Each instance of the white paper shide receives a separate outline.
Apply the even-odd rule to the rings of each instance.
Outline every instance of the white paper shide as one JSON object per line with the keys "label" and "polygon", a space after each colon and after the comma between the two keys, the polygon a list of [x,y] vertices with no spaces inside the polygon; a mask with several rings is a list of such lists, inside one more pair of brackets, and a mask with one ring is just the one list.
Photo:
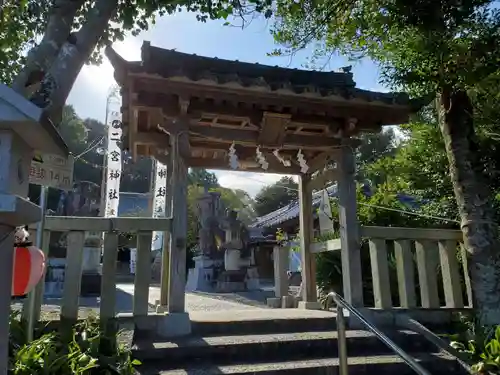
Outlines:
{"label": "white paper shide", "polygon": [[[155,160],[154,165],[154,170],[155,174],[154,178],[153,191],[153,211],[152,216],[155,218],[161,218],[166,217],[165,208],[166,203],[167,173],[167,166]],[[163,236],[163,232],[153,232],[152,237],[152,250],[158,250],[162,249]]]}
{"label": "white paper shide", "polygon": [[105,217],[117,217],[118,213],[120,186],[120,182],[122,173],[122,157],[120,144],[122,135],[122,124],[119,112],[112,110],[108,117],[108,132],[107,165],[106,199]]}

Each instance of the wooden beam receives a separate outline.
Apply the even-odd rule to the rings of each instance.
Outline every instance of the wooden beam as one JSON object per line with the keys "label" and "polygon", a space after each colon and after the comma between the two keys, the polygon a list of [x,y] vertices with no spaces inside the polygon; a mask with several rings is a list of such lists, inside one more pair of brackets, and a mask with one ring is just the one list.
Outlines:
{"label": "wooden beam", "polygon": [[147,144],[151,145],[160,146],[166,149],[170,149],[170,136],[164,133],[160,133],[156,130],[153,132],[146,132],[142,131],[135,134],[134,143],[137,144]]}
{"label": "wooden beam", "polygon": [[[289,115],[279,114],[267,114],[263,122],[263,127],[260,133],[249,128],[225,128],[208,126],[199,124],[198,119],[194,119],[187,114],[180,116],[186,121],[190,121],[189,130],[191,134],[191,138],[200,139],[209,139],[230,144],[234,142],[241,144],[259,145],[266,147],[289,149],[306,148],[313,149],[323,149],[327,150],[333,147],[339,147],[341,143],[340,139],[335,137],[333,133],[329,134],[308,135],[302,134],[286,134],[286,128],[289,124]],[[161,109],[156,107],[146,107],[142,106],[136,108],[136,127],[130,131],[132,142],[136,141],[132,136],[139,137],[140,129],[156,129],[159,124],[168,132],[170,128],[175,131],[177,120],[172,122],[172,119],[162,119],[163,114]],[[183,101],[183,111],[187,112],[189,108],[186,101]],[[269,131],[273,131],[272,135]]]}
{"label": "wooden beam", "polygon": [[[290,116],[290,122],[292,126],[311,126],[315,128],[324,126],[330,128],[334,132],[341,127],[346,120],[335,111],[329,116],[325,112],[309,111],[294,111],[288,106],[276,106],[273,108],[264,106],[256,108],[252,102],[240,101],[238,96],[233,97],[231,101],[210,97],[205,98],[196,96],[191,94],[190,103],[188,113],[193,116],[199,116],[213,114],[235,117],[245,117],[249,119],[252,124],[259,125],[263,118],[265,111],[268,111]],[[143,91],[137,92],[137,97],[132,106],[162,107],[167,116],[175,117],[179,115],[178,108],[174,105],[177,100],[177,96],[173,94]]]}
{"label": "wooden beam", "polygon": [[291,118],[291,114],[281,114],[277,113],[265,112],[262,121],[260,132],[258,139],[258,144],[263,146],[280,147],[284,144],[286,130],[288,125],[290,124]]}
{"label": "wooden beam", "polygon": [[[295,175],[300,174],[300,167],[293,165],[290,167],[286,167],[281,164],[276,163],[270,164],[268,170],[261,169],[263,168],[253,160],[240,160],[243,164],[245,161],[249,164],[252,164],[256,166],[248,166],[245,168],[240,168],[235,171],[265,173],[286,174],[291,175]],[[219,158],[215,159],[197,158],[192,157],[185,160],[188,167],[210,169],[227,170],[234,171],[230,167],[228,158]]]}
{"label": "wooden beam", "polygon": [[60,231],[62,232],[71,231],[105,232],[112,231],[128,232],[149,231],[169,231],[171,224],[171,218],[148,218],[126,217],[107,218],[99,217],[77,217],[55,216],[47,216],[45,224],[45,230],[52,231]]}
{"label": "wooden beam", "polygon": [[169,161],[170,154],[164,154],[156,153],[152,155],[150,156],[152,156],[161,163],[167,165],[168,165]]}
{"label": "wooden beam", "polygon": [[325,188],[328,182],[336,181],[339,177],[340,173],[337,169],[329,169],[319,173],[315,176],[313,178],[311,182],[311,186],[312,190],[321,190]]}
{"label": "wooden beam", "polygon": [[379,238],[387,240],[400,240],[404,239],[419,240],[450,241],[463,241],[463,235],[461,230],[447,229],[440,229],[438,230],[426,228],[414,228],[392,227],[368,226],[363,226],[361,229],[361,236],[364,238]]}
{"label": "wooden beam", "polygon": [[185,313],[185,295],[186,271],[187,205],[187,167],[186,162],[181,155],[181,147],[185,147],[187,140],[187,122],[180,119],[171,129],[172,169],[172,220],[170,242],[169,274],[168,291],[168,313]]}
{"label": "wooden beam", "polygon": [[[404,123],[408,121],[411,110],[410,105],[391,105],[376,101],[353,100],[339,95],[325,97],[319,96],[306,96],[290,92],[286,93],[277,93],[273,91],[258,91],[254,89],[234,88],[225,86],[200,84],[193,81],[177,81],[142,73],[129,73],[129,79],[133,79],[137,92],[141,91],[189,96],[205,97],[218,99],[231,102],[240,101],[265,106],[274,106],[288,108],[292,107],[317,113],[326,113],[342,118],[350,118],[354,112],[358,114],[359,120],[366,120],[375,127],[379,128],[383,125],[391,125]],[[363,121],[360,121],[359,127],[364,126]]]}
{"label": "wooden beam", "polygon": [[[238,144],[255,146],[259,144],[259,133],[246,130],[236,129],[223,129],[197,125],[190,125],[191,137],[197,139],[207,139],[230,144],[234,142]],[[283,142],[280,148],[285,149],[297,149],[301,148],[305,149],[328,150],[340,146],[340,139],[324,136],[312,136],[288,134],[283,138]],[[275,145],[274,147],[279,147],[279,145]],[[263,147],[267,147],[264,143]]]}
{"label": "wooden beam", "polygon": [[311,214],[312,210],[312,199],[311,176],[308,174],[302,175],[299,181],[299,204],[300,210],[299,214],[300,230],[301,265],[302,267],[302,280],[303,300],[306,304],[317,302],[316,277],[315,257],[312,253],[310,247],[313,237],[313,219]]}
{"label": "wooden beam", "polygon": [[309,167],[309,173],[313,173],[317,171],[326,167],[330,159],[334,157],[334,155],[338,154],[338,150],[331,150],[333,151],[323,152],[319,154],[315,157],[307,162],[307,163]]}
{"label": "wooden beam", "polygon": [[283,173],[300,173],[300,167],[296,161],[288,155],[281,155],[286,160],[290,160],[290,166],[288,167],[281,163],[272,152],[263,151],[262,153],[266,160],[269,164],[269,169],[279,171],[285,171]]}
{"label": "wooden beam", "polygon": [[[140,132],[136,134],[136,140],[135,145],[148,145],[149,155],[155,157],[161,162],[165,164],[167,160],[166,156],[170,151],[170,135],[156,132]],[[215,143],[204,140],[190,140],[190,154],[184,155],[188,160],[194,157],[194,162],[202,168],[209,167],[225,169],[227,162],[225,158],[224,161],[217,161],[218,157],[207,161],[197,160],[202,158],[193,155],[194,150],[205,150],[219,152],[223,150],[226,154],[230,144],[219,143]],[[300,169],[295,159],[295,150],[284,150],[280,153],[282,157],[292,162],[292,167],[286,167],[281,164],[272,153],[263,148],[262,151],[265,155],[267,160],[270,164],[270,168],[277,173],[296,174],[300,173]],[[326,159],[338,153],[336,149],[322,153],[315,157],[309,162],[310,168],[308,172],[315,171],[326,164]],[[241,160],[249,159],[254,160],[255,156],[255,145],[247,144],[243,145],[236,145],[237,153]],[[257,166],[257,171],[261,168]]]}

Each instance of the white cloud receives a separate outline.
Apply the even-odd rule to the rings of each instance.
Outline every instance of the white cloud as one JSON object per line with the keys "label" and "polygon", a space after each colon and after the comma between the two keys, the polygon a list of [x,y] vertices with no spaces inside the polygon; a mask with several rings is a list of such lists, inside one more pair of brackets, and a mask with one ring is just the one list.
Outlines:
{"label": "white cloud", "polygon": [[233,189],[240,189],[246,191],[252,198],[264,187],[276,183],[278,180],[287,175],[263,173],[257,173],[233,171],[221,171],[213,170],[217,177],[221,186]]}

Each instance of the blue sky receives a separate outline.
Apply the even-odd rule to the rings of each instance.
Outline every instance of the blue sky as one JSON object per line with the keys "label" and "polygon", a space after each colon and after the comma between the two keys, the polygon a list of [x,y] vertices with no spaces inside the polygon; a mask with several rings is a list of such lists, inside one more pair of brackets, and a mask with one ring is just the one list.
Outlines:
{"label": "blue sky", "polygon": [[[140,60],[140,48],[144,40],[150,41],[153,46],[172,49],[182,52],[212,57],[271,65],[301,68],[310,52],[306,50],[291,59],[287,57],[269,57],[265,55],[276,47],[270,34],[268,22],[263,19],[256,19],[244,30],[234,27],[223,26],[223,21],[210,21],[204,24],[196,21],[194,14],[182,12],[172,16],[163,17],[148,31],[137,37],[128,37],[122,42],[115,44],[115,48],[126,60]],[[113,71],[109,62],[105,61],[101,66],[84,66],[72,90],[68,102],[73,105],[81,117],[89,117],[104,121],[106,97],[110,87],[114,84]],[[217,174],[221,185],[232,188],[242,188],[253,196],[265,185],[277,181],[280,176],[263,174],[218,171]],[[353,64],[354,78],[358,87],[376,91],[387,91],[384,87],[378,83],[378,69],[371,61],[363,61]],[[325,70],[334,70],[352,63],[341,57],[332,59]]]}

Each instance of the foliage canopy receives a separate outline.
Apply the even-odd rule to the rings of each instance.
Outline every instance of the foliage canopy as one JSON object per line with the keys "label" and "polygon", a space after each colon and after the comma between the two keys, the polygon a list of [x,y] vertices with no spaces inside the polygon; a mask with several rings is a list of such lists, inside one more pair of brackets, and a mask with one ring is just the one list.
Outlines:
{"label": "foliage canopy", "polygon": [[352,58],[369,57],[380,64],[384,81],[393,87],[404,89],[418,95],[434,94],[446,86],[468,89],[497,72],[500,61],[500,48],[497,42],[500,35],[500,12],[493,5],[494,1],[475,0],[461,1],[455,0],[437,1],[421,0],[409,3],[403,0],[389,0],[379,1],[367,0],[355,1],[329,0],[325,1],[307,0],[292,2],[282,0],[277,3],[277,21],[272,31],[277,41],[285,45],[284,49],[275,51],[275,53],[293,53],[312,43],[316,43],[315,60],[339,52]]}

